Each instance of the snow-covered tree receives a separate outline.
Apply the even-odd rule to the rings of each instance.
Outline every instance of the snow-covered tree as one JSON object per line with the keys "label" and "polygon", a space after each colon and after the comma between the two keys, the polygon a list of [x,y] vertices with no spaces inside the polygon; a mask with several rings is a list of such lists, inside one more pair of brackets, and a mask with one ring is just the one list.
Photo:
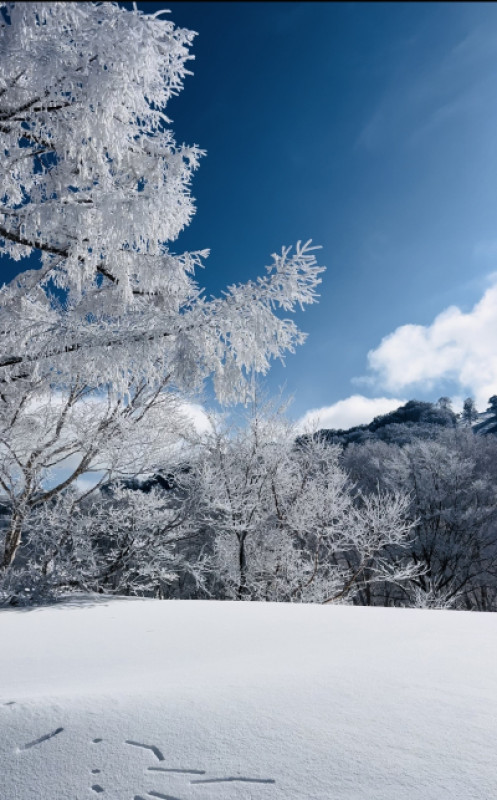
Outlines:
{"label": "snow-covered tree", "polygon": [[461,419],[465,425],[470,426],[478,419],[478,412],[475,405],[474,398],[469,397],[464,400],[462,413],[461,414]]}
{"label": "snow-covered tree", "polygon": [[191,562],[184,558],[180,545],[188,534],[189,505],[185,497],[180,503],[177,492],[165,491],[159,484],[144,488],[128,484],[107,485],[90,497],[82,495],[72,488],[48,502],[35,507],[29,519],[29,539],[15,569],[9,571],[0,590],[4,600],[44,599],[72,591],[101,592],[108,594],[166,597],[178,580],[178,572],[189,575],[199,584],[205,571],[204,559],[198,558]]}
{"label": "snow-covered tree", "polygon": [[[0,563],[7,567],[15,559],[28,509],[50,499],[89,470],[106,463],[103,451],[123,448],[132,423],[150,415],[166,391],[176,398],[197,390],[210,375],[220,401],[246,399],[252,373],[266,373],[273,358],[279,358],[306,339],[293,321],[278,314],[315,301],[320,272],[310,243],[283,248],[258,281],[229,286],[221,298],[206,300],[194,276],[209,251],[176,253],[169,248],[195,212],[189,184],[203,152],[197,147],[176,144],[166,112],[167,101],[182,89],[194,33],[174,26],[161,10],[148,14],[109,3],[3,3],[0,8],[0,134],[1,140],[0,253],[16,260],[30,258],[29,268],[0,290],[0,327],[3,345],[0,361],[2,491],[10,497],[12,517]],[[66,477],[47,490],[47,471],[69,458],[80,459]],[[82,407],[82,401],[99,409],[92,421]],[[42,407],[38,417],[31,410],[37,405]]]}
{"label": "snow-covered tree", "polygon": [[197,519],[200,526],[213,531],[213,565],[227,597],[254,600],[327,602],[352,599],[360,586],[381,580],[402,581],[414,573],[399,562],[394,566],[388,556],[388,546],[402,547],[412,526],[405,518],[409,499],[401,492],[374,492],[368,495],[359,493],[339,464],[340,448],[311,438],[299,446],[295,445],[295,431],[279,414],[266,415],[257,412],[237,431],[213,425],[213,432],[204,436],[196,476],[195,492],[198,499]]}
{"label": "snow-covered tree", "polygon": [[129,381],[130,394],[126,402],[110,386],[97,392],[75,378],[65,391],[53,392],[43,380],[13,383],[9,386],[9,402],[0,403],[0,485],[9,513],[3,533],[3,566],[8,567],[14,560],[21,541],[23,529],[28,525],[32,535],[34,530],[31,518],[34,511],[79,481],[82,489],[94,486],[119,476],[144,474],[176,458],[176,444],[181,438],[183,413],[175,396],[150,388],[142,381],[140,387]]}
{"label": "snow-covered tree", "polygon": [[[443,606],[495,610],[497,597],[497,503],[495,466],[497,455],[497,446],[493,437],[475,436],[470,428],[441,430],[433,439],[413,440],[402,446],[373,442],[360,446],[351,446],[344,455],[344,465],[358,482],[367,489],[375,481],[385,490],[407,492],[411,498],[408,514],[413,524],[412,537],[403,553],[403,558],[408,555],[412,563],[420,567],[420,574],[404,585],[401,591],[389,592],[388,599],[410,605]],[[374,602],[384,603],[386,588],[382,587]]]}
{"label": "snow-covered tree", "polygon": [[[244,371],[266,371],[271,359],[304,340],[294,323],[274,315],[276,306],[287,310],[314,301],[320,270],[308,245],[298,245],[293,255],[287,247],[275,259],[266,276],[253,283],[229,287],[222,299],[205,300],[193,274],[207,252],[175,254],[168,248],[194,214],[189,182],[202,152],[195,146],[176,145],[165,110],[168,99],[181,89],[193,34],[154,14],[126,10],[112,3],[63,3],[13,3],[4,5],[0,57],[0,129],[3,147],[0,228],[2,251],[17,259],[38,253],[38,269],[26,271],[2,291],[2,325],[5,349],[1,364],[5,378],[17,378],[34,369],[57,380],[78,375],[92,383],[125,380],[130,370],[149,379],[169,377],[169,385],[190,389],[212,373],[221,399],[238,398],[244,386]],[[46,289],[56,286],[57,296]]]}

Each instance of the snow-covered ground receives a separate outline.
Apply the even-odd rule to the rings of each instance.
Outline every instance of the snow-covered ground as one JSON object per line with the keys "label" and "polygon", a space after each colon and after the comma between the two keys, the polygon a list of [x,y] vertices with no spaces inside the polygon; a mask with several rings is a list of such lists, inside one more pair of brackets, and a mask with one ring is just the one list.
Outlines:
{"label": "snow-covered ground", "polygon": [[0,799],[5,800],[140,800],[441,800],[494,800],[497,796],[497,615],[449,611],[429,611],[228,602],[82,599],[47,609],[0,611]]}

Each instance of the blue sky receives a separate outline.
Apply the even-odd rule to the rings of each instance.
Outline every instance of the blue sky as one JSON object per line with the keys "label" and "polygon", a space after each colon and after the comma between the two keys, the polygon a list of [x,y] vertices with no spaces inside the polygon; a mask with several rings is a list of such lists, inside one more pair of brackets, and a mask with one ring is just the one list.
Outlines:
{"label": "blue sky", "polygon": [[[226,283],[256,277],[279,247],[307,238],[322,246],[321,259],[327,266],[319,305],[310,307],[297,319],[309,336],[305,345],[287,358],[285,369],[276,363],[267,379],[272,392],[285,382],[287,393],[294,396],[292,414],[297,418],[311,409],[334,407],[320,415],[327,424],[346,424],[389,407],[387,402],[372,404],[348,397],[437,400],[444,393],[460,399],[472,393],[481,408],[497,387],[497,363],[488,364],[497,331],[497,303],[487,296],[485,324],[473,308],[494,285],[497,266],[497,5],[474,3],[182,3],[168,3],[173,21],[197,31],[191,77],[169,108],[178,140],[197,143],[208,151],[192,187],[199,207],[195,219],[180,240],[183,247],[211,247],[203,281],[208,292],[218,292]],[[453,305],[463,313],[452,313],[452,327],[435,319]],[[406,324],[426,327],[397,331]]]}
{"label": "blue sky", "polygon": [[[273,252],[302,238],[323,246],[319,260],[327,266],[318,304],[297,315],[298,324],[309,333],[307,343],[286,359],[286,367],[275,364],[266,381],[270,393],[285,383],[287,395],[295,396],[290,414],[297,419],[313,409],[321,409],[321,424],[339,427],[367,420],[408,398],[435,400],[446,393],[459,402],[471,394],[482,411],[490,394],[497,393],[497,68],[497,3],[369,3],[174,2],[137,4],[145,10],[170,8],[173,22],[199,32],[193,47],[194,61],[183,92],[167,107],[176,139],[208,150],[192,186],[198,209],[195,218],[176,244],[176,250],[210,248],[211,253],[200,279],[209,294],[218,294],[225,285],[261,275]],[[3,278],[10,277],[11,268],[3,262]]]}

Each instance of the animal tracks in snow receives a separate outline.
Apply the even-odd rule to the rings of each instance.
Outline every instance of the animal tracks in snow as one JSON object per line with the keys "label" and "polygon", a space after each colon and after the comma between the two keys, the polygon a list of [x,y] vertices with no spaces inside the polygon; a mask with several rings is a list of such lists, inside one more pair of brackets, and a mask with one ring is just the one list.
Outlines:
{"label": "animal tracks in snow", "polygon": [[215,778],[199,780],[195,780],[191,781],[191,784],[209,784],[214,783],[237,782],[249,783],[268,784],[274,784],[276,780],[272,779],[266,779],[254,778],[238,776],[228,776],[230,777]]}
{"label": "animal tracks in snow", "polygon": [[[206,784],[240,783],[255,784],[276,784],[275,780],[271,778],[264,778],[232,775],[217,777],[206,777],[206,770],[189,767],[147,766],[144,772],[151,777],[155,775],[163,778],[191,778],[188,782],[190,786],[200,786]],[[65,728],[61,726],[43,735],[18,747],[17,752],[27,751],[36,746],[42,745],[63,732]],[[124,744],[151,752],[159,762],[166,761],[164,754],[158,746],[134,740],[125,740]],[[179,797],[168,793],[167,792],[153,788],[147,789],[144,796],[138,794],[134,795],[133,800],[147,800],[152,797],[161,800],[183,800]],[[95,794],[105,794],[105,780],[101,783],[94,783],[88,787]],[[90,768],[90,774],[94,776],[99,775],[104,777],[101,768]],[[100,744],[105,740],[100,737],[91,739],[91,744]],[[14,701],[2,705],[15,705]],[[177,784],[173,789],[177,788]]]}
{"label": "animal tracks in snow", "polygon": [[[189,781],[190,785],[233,783],[233,782],[256,784],[276,784],[275,780],[271,778],[264,778],[231,775],[224,777],[200,778],[193,779]],[[181,767],[150,766],[146,768],[147,773],[161,774],[165,777],[170,776],[205,776],[207,771],[200,769]],[[182,800],[175,795],[168,794],[154,789],[151,789],[146,791],[146,797],[139,795],[135,795],[133,800],[147,800],[147,798],[158,798],[158,800]],[[158,760],[165,761],[165,758],[161,750],[156,746],[143,743],[132,740],[125,740],[125,744],[149,750],[155,755]]]}
{"label": "animal tracks in snow", "polygon": [[173,768],[155,767],[148,767],[148,771],[155,772],[175,773],[179,774],[183,774],[204,775],[206,770],[186,769]]}
{"label": "animal tracks in snow", "polygon": [[149,745],[131,740],[126,740],[125,742],[126,744],[141,748],[150,750],[156,757],[160,761],[164,761],[165,759],[162,753],[159,748],[154,745]]}
{"label": "animal tracks in snow", "polygon": [[59,728],[36,739],[21,746],[19,750],[23,751],[27,750],[44,742],[52,738],[64,731],[64,727],[59,727]]}
{"label": "animal tracks in snow", "polygon": [[180,798],[171,796],[172,795],[168,795],[152,790],[148,792],[147,791],[148,796],[156,798],[159,798],[159,800],[180,800]]}

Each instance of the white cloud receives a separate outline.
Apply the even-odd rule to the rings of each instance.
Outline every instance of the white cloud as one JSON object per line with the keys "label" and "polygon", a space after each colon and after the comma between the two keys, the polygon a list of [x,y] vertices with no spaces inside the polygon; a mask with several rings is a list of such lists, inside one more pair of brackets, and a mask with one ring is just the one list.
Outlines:
{"label": "white cloud", "polygon": [[450,380],[454,382],[456,392],[474,397],[478,408],[483,411],[489,397],[497,392],[497,283],[493,284],[470,312],[464,314],[457,306],[451,306],[438,315],[431,325],[403,325],[384,338],[378,347],[368,353],[369,367],[375,374],[377,384],[384,390],[391,392],[403,392],[416,386],[431,390],[438,382]]}
{"label": "white cloud", "polygon": [[185,402],[182,406],[182,410],[186,417],[191,420],[197,433],[204,433],[212,430],[212,426],[207,413],[202,405],[189,402]]}
{"label": "white cloud", "polygon": [[406,399],[380,397],[371,399],[361,395],[353,395],[328,406],[308,411],[297,423],[298,430],[304,432],[311,432],[323,428],[347,429],[356,425],[370,423],[374,417],[394,410],[405,403]]}

